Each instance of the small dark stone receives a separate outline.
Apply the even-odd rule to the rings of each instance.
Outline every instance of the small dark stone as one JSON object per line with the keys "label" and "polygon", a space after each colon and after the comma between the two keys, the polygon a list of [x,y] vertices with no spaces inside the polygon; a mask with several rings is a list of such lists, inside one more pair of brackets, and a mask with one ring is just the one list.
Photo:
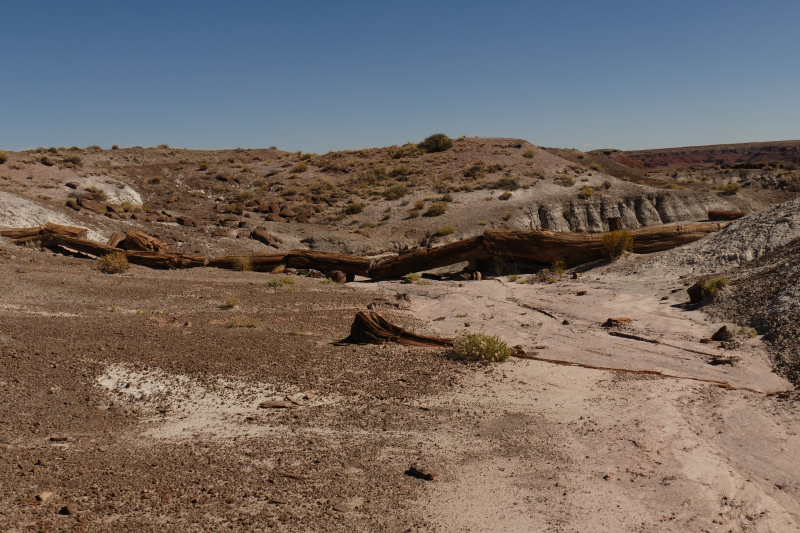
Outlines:
{"label": "small dark stone", "polygon": [[412,464],[410,468],[405,472],[406,475],[429,481],[434,480],[439,474],[435,469],[428,465],[420,464]]}

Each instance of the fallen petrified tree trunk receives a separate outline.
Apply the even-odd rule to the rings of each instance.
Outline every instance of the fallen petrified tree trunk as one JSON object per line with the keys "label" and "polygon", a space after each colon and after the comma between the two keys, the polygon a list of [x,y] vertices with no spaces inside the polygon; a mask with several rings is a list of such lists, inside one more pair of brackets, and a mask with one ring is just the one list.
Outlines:
{"label": "fallen petrified tree trunk", "polygon": [[137,231],[127,232],[126,237],[117,245],[125,250],[140,251],[160,252],[165,253],[169,252],[169,246],[165,243],[153,237]]}
{"label": "fallen petrified tree trunk", "polygon": [[112,253],[124,253],[130,262],[136,264],[153,268],[171,269],[200,267],[206,265],[207,259],[203,256],[189,254],[165,253],[145,251],[123,250],[92,241],[57,235],[49,237],[46,244],[43,240],[43,245],[56,245],[82,253],[100,257]]}
{"label": "fallen petrified tree trunk", "polygon": [[371,279],[384,279],[401,276],[413,272],[424,271],[478,258],[482,259],[489,256],[483,244],[483,236],[476,236],[451,243],[440,247],[417,250],[394,257],[387,258],[373,265],[370,275]]}
{"label": "fallen petrified tree trunk", "polygon": [[31,237],[39,235],[65,235],[83,239],[87,239],[87,229],[60,225],[52,223],[46,223],[43,227],[21,228],[14,228],[0,231],[0,235],[14,239],[22,239],[27,237]]}
{"label": "fallen petrified tree trunk", "polygon": [[376,312],[372,311],[360,311],[356,315],[352,325],[350,335],[342,342],[356,344],[380,344],[393,343],[424,347],[443,347],[452,346],[452,340],[450,339],[422,336],[407,331],[400,327],[389,322]]}
{"label": "fallen petrified tree trunk", "polygon": [[286,254],[257,254],[259,255],[241,256],[222,256],[213,258],[208,262],[208,266],[211,267],[226,269],[235,269],[238,261],[248,258],[254,271],[270,271],[277,266],[286,262]]}
{"label": "fallen petrified tree trunk", "polygon": [[287,266],[292,268],[301,269],[315,269],[324,272],[338,270],[348,274],[358,275],[368,277],[373,263],[372,259],[362,257],[343,254],[327,252],[307,250],[292,250],[287,255]]}
{"label": "fallen petrified tree trunk", "polygon": [[[603,234],[573,233],[545,231],[523,231],[489,230],[483,234],[483,243],[490,255],[519,257],[543,263],[551,263],[563,260],[568,266],[572,266],[600,259],[606,256],[603,243]],[[700,223],[698,224],[664,226],[634,230],[630,232],[633,237],[633,252],[642,254],[662,251],[695,241],[721,228],[718,223]]]}
{"label": "fallen petrified tree trunk", "polygon": [[733,211],[709,211],[708,216],[709,220],[735,220],[741,218],[748,213],[743,212]]}

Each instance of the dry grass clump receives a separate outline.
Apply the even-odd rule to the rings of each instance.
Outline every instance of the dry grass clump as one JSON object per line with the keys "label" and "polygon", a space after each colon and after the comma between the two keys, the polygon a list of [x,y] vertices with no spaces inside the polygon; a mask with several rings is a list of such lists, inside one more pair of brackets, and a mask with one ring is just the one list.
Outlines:
{"label": "dry grass clump", "polygon": [[273,274],[279,274],[284,272],[286,267],[286,264],[279,264],[271,270],[272,275]]}
{"label": "dry grass clump", "polygon": [[590,165],[590,169],[595,171],[600,172],[602,171],[602,166],[597,163],[594,163]]}
{"label": "dry grass clump", "polygon": [[119,150],[119,146],[117,144],[113,144],[111,148],[113,150]]}
{"label": "dry grass clump", "polygon": [[354,202],[346,205],[344,210],[346,215],[354,215],[360,213],[364,210],[364,204]]}
{"label": "dry grass clump", "polygon": [[402,198],[408,194],[408,187],[404,185],[396,185],[387,189],[383,192],[383,196],[388,200],[396,200]]}
{"label": "dry grass clump", "polygon": [[275,288],[281,287],[285,285],[292,285],[296,283],[294,279],[288,276],[284,276],[278,279],[272,280],[267,283],[268,286]]}
{"label": "dry grass clump", "polygon": [[223,305],[224,308],[231,309],[237,306],[240,302],[239,298],[233,295],[226,295],[224,304]]}
{"label": "dry grass clump", "polygon": [[435,216],[439,216],[445,214],[448,208],[448,203],[443,201],[439,201],[432,204],[425,213],[424,216],[431,217]]}
{"label": "dry grass clump", "polygon": [[720,188],[725,194],[732,195],[736,195],[743,185],[736,183],[730,183],[725,185]]}
{"label": "dry grass clump", "polygon": [[611,188],[612,184],[609,180],[604,180],[602,184],[603,188],[607,190]]}
{"label": "dry grass clump", "polygon": [[506,191],[500,195],[499,195],[498,199],[501,200],[506,201],[510,199],[513,196],[511,192]]}
{"label": "dry grass clump", "polygon": [[259,324],[255,319],[248,317],[243,316],[241,317],[237,317],[231,318],[228,323],[228,327],[233,328],[239,327],[254,328]]}
{"label": "dry grass clump", "polygon": [[123,201],[119,206],[124,212],[129,212],[138,213],[144,211],[144,206],[140,205],[127,201]]}
{"label": "dry grass clump", "polygon": [[408,218],[416,218],[420,216],[420,210],[415,208],[408,211]]}
{"label": "dry grass clump", "polygon": [[511,355],[511,350],[504,341],[501,340],[498,335],[490,335],[482,333],[467,333],[455,339],[452,352],[454,358],[459,360],[470,361],[502,362],[507,360]]}
{"label": "dry grass clump", "polygon": [[528,159],[535,157],[536,153],[534,149],[533,150],[532,148],[527,150],[521,155],[526,158],[530,158]]}
{"label": "dry grass clump", "polygon": [[305,172],[308,168],[308,166],[306,162],[302,161],[300,162],[299,162],[293,167],[292,172],[299,173]]}
{"label": "dry grass clump", "polygon": [[0,151],[0,164],[1,164],[5,163],[8,159],[8,157],[4,152]]}
{"label": "dry grass clump", "polygon": [[210,167],[208,163],[203,162],[199,164],[198,169],[200,171],[205,171],[209,169]]}
{"label": "dry grass clump", "polygon": [[252,263],[249,257],[245,256],[241,256],[236,258],[233,263],[232,269],[238,271],[252,271],[253,267]]}
{"label": "dry grass clump", "polygon": [[417,145],[419,149],[426,153],[442,152],[452,148],[453,144],[452,140],[447,135],[440,133],[429,136]]}
{"label": "dry grass clump", "polygon": [[633,236],[629,231],[625,230],[609,232],[603,236],[603,245],[607,256],[612,260],[620,256],[625,251],[632,252],[633,246]]}
{"label": "dry grass clump", "polygon": [[593,188],[589,186],[585,186],[583,187],[582,187],[579,194],[581,198],[587,199],[592,197],[594,192]]}
{"label": "dry grass clump", "polygon": [[63,159],[65,163],[71,163],[77,166],[83,166],[83,163],[82,158],[76,155],[71,155],[64,157],[64,159]]}
{"label": "dry grass clump", "polygon": [[717,278],[712,279],[701,282],[700,287],[704,295],[709,294],[714,294],[720,289],[728,285],[729,284],[729,280],[726,276],[722,276]]}
{"label": "dry grass clump", "polygon": [[95,186],[91,186],[84,189],[89,192],[93,195],[94,199],[99,201],[103,201],[107,200],[107,194],[101,189]]}
{"label": "dry grass clump", "polygon": [[240,202],[246,202],[255,198],[255,192],[251,190],[245,190],[240,192],[239,192],[237,196],[237,200]]}
{"label": "dry grass clump", "polygon": [[551,266],[551,267],[550,271],[556,274],[556,275],[560,275],[564,273],[566,270],[566,263],[563,261],[555,261]]}
{"label": "dry grass clump", "polygon": [[403,278],[403,283],[412,284],[420,280],[422,276],[418,273],[408,273],[410,274],[406,274]]}
{"label": "dry grass clump", "polygon": [[108,254],[98,258],[98,265],[101,271],[108,274],[122,273],[128,271],[130,268],[130,264],[123,252],[116,252],[114,253]]}
{"label": "dry grass clump", "polygon": [[564,187],[570,187],[574,185],[575,183],[575,179],[570,176],[559,176],[554,179],[554,183],[555,183]]}
{"label": "dry grass clump", "polygon": [[453,234],[456,232],[456,228],[452,226],[448,225],[444,225],[439,228],[438,229],[436,234],[439,236],[443,236],[451,234]]}

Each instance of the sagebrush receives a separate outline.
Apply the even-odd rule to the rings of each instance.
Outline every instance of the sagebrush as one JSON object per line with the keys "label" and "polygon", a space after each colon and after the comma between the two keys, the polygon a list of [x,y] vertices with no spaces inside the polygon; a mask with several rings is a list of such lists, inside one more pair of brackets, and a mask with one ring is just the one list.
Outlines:
{"label": "sagebrush", "polygon": [[462,335],[455,339],[452,352],[454,357],[461,360],[470,361],[502,362],[508,359],[511,355],[511,350],[504,341],[502,341],[498,335],[490,335],[482,333],[468,333]]}
{"label": "sagebrush", "polygon": [[101,271],[105,273],[112,274],[125,272],[130,269],[130,264],[124,253],[120,252],[117,252],[109,254],[103,256],[98,259],[98,264]]}
{"label": "sagebrush", "polygon": [[623,252],[633,252],[633,236],[628,230],[618,230],[603,235],[603,246],[607,257],[613,260],[621,256]]}

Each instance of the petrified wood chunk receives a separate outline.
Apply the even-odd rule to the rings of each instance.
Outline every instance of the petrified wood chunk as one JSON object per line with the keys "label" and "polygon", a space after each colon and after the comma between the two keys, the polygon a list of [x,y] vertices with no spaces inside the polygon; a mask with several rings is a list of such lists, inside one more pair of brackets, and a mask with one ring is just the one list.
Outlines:
{"label": "petrified wood chunk", "polygon": [[450,339],[422,336],[407,331],[400,327],[389,322],[376,312],[372,311],[360,311],[356,315],[352,326],[350,336],[342,342],[357,344],[380,344],[393,343],[424,347],[443,347],[452,346],[452,340]]}

